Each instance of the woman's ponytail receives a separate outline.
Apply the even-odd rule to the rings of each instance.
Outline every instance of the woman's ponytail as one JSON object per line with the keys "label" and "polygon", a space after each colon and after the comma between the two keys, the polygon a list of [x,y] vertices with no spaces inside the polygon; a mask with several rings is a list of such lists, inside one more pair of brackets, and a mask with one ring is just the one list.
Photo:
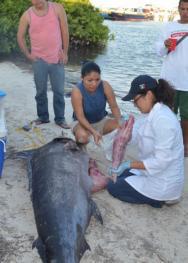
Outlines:
{"label": "woman's ponytail", "polygon": [[173,109],[174,105],[175,90],[167,81],[163,79],[159,79],[158,81],[158,85],[154,91],[157,102],[161,102],[166,105],[170,108]]}

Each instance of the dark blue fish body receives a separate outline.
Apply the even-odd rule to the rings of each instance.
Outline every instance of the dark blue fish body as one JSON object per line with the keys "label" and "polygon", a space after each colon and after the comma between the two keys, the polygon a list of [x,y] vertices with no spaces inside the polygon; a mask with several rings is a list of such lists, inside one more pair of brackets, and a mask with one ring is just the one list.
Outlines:
{"label": "dark blue fish body", "polygon": [[86,153],[71,140],[61,138],[53,141],[37,150],[33,155],[31,159],[32,177],[32,197],[35,219],[39,238],[34,242],[33,247],[37,247],[38,251],[43,262],[48,263],[75,263],[79,262],[83,254],[89,247],[85,239],[84,234],[89,223],[92,214],[102,222],[102,218],[96,205],[90,197],[90,193],[92,184],[90,177],[88,175],[88,163],[89,159]]}

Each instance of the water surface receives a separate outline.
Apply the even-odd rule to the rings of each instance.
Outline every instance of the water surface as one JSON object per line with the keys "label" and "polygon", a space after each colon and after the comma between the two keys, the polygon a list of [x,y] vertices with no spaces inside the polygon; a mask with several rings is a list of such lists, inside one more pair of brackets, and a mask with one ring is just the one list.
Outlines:
{"label": "water surface", "polygon": [[[140,74],[148,74],[154,77],[158,78],[160,73],[161,63],[161,59],[155,54],[155,43],[160,31],[162,24],[157,22],[124,22],[110,21],[106,20],[105,23],[109,28],[111,32],[115,35],[115,40],[109,40],[105,49],[84,50],[80,54],[78,50],[71,53],[69,64],[73,66],[75,71],[80,72],[80,62],[83,60],[93,60],[100,65],[102,72],[102,78],[110,82],[118,98],[121,98],[129,89],[132,79]],[[118,99],[118,103],[121,104],[120,99]]]}

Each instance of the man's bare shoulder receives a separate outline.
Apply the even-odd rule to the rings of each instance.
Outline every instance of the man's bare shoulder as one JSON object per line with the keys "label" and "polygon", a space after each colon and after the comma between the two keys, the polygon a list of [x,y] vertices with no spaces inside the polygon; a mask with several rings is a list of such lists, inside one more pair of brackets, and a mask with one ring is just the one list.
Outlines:
{"label": "man's bare shoulder", "polygon": [[59,8],[63,7],[63,4],[62,3],[53,2],[54,6],[61,7]]}
{"label": "man's bare shoulder", "polygon": [[64,8],[62,4],[54,2],[53,4],[54,8],[57,13],[57,14],[61,14],[62,12],[63,10],[64,12]]}
{"label": "man's bare shoulder", "polygon": [[26,10],[22,15],[20,19],[22,22],[29,23],[29,10],[30,8]]}

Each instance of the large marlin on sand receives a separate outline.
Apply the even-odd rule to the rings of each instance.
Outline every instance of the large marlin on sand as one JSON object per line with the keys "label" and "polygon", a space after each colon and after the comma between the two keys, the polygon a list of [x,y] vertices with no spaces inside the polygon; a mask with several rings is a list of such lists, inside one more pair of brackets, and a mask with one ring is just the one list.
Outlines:
{"label": "large marlin on sand", "polygon": [[79,262],[83,254],[89,247],[85,239],[84,234],[89,223],[92,214],[102,223],[102,217],[96,205],[90,197],[92,183],[91,179],[88,175],[88,168],[89,158],[86,153],[71,140],[64,138],[58,138],[38,149],[34,152],[30,160],[32,175],[32,196],[33,206],[38,235],[38,239],[33,243],[33,247],[37,248],[40,256],[43,263],[75,263]]}

